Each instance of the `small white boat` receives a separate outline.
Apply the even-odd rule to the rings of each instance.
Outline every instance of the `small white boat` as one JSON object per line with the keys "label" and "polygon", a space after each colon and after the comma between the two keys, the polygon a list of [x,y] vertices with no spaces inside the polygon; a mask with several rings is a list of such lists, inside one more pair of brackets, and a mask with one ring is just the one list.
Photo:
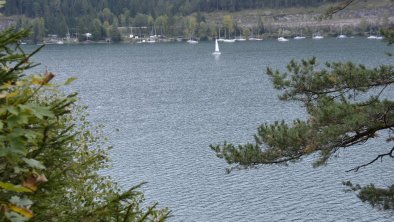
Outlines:
{"label": "small white boat", "polygon": [[376,39],[379,40],[383,40],[385,38],[382,36],[377,36]]}
{"label": "small white boat", "polygon": [[307,37],[302,36],[296,36],[292,39],[297,40],[307,39],[305,38]]}
{"label": "small white boat", "polygon": [[197,44],[198,42],[198,41],[190,39],[190,40],[187,41],[187,43],[192,44]]}
{"label": "small white boat", "polygon": [[305,39],[307,38],[304,36],[303,37],[302,31],[301,29],[301,35],[297,36],[296,36],[292,39],[296,40],[300,40]]}
{"label": "small white boat", "polygon": [[226,43],[235,43],[236,40],[234,39],[224,39],[223,42]]}
{"label": "small white boat", "polygon": [[368,39],[377,39],[377,36],[373,35],[371,35],[366,38]]}
{"label": "small white boat", "polygon": [[289,40],[283,37],[279,37],[277,40],[280,42],[288,42]]}
{"label": "small white boat", "polygon": [[251,37],[251,38],[248,39],[251,41],[262,41],[263,39]]}
{"label": "small white boat", "polygon": [[220,38],[216,39],[219,41],[217,42],[222,42],[226,39]]}
{"label": "small white boat", "polygon": [[221,53],[219,49],[219,46],[217,38],[215,41],[215,51],[211,54],[216,55],[220,55]]}
{"label": "small white boat", "polygon": [[347,36],[342,33],[343,29],[342,31],[343,27],[341,25],[341,31],[340,32],[341,34],[337,36],[337,38],[342,39],[347,38]]}
{"label": "small white boat", "polygon": [[61,40],[60,40],[56,42],[56,44],[63,45],[65,43]]}
{"label": "small white boat", "polygon": [[241,31],[239,37],[238,37],[234,40],[239,41],[246,41],[246,39],[241,35]]}
{"label": "small white boat", "polygon": [[241,35],[241,31],[240,34],[238,38],[236,38],[236,41],[246,41],[246,39]]}
{"label": "small white boat", "polygon": [[320,35],[316,35],[312,37],[312,39],[317,40],[324,39],[324,37]]}

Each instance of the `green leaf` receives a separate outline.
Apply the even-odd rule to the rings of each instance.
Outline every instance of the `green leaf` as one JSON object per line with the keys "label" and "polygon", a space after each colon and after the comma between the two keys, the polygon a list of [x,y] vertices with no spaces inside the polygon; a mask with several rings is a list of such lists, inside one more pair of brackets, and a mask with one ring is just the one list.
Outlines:
{"label": "green leaf", "polygon": [[8,112],[14,115],[18,115],[18,113],[19,113],[17,108],[13,106],[8,106],[7,109]]}
{"label": "green leaf", "polygon": [[0,188],[10,191],[19,192],[27,192],[31,193],[32,191],[30,189],[23,187],[19,185],[15,185],[11,183],[5,182],[0,182]]}
{"label": "green leaf", "polygon": [[9,142],[10,147],[9,150],[10,153],[13,153],[25,155],[27,154],[27,152],[25,144],[24,138],[20,137],[14,137],[16,138],[12,138]]}
{"label": "green leaf", "polygon": [[8,128],[12,129],[13,128],[16,126],[17,126],[17,118],[15,116],[11,116],[11,117],[7,119],[7,124]]}
{"label": "green leaf", "polygon": [[22,158],[23,161],[31,167],[37,169],[42,170],[46,169],[44,165],[40,162],[34,159]]}
{"label": "green leaf", "polygon": [[54,117],[54,115],[52,111],[47,107],[35,106],[30,107],[32,108],[33,116],[34,114],[37,118],[42,119],[44,117]]}
{"label": "green leaf", "polygon": [[1,107],[0,110],[0,115],[4,115],[7,111],[7,108],[5,107]]}
{"label": "green leaf", "polygon": [[77,79],[78,78],[72,77],[70,78],[68,78],[64,84],[65,85],[69,85]]}
{"label": "green leaf", "polygon": [[8,151],[6,149],[2,148],[0,148],[0,157],[3,157],[7,155],[8,153]]}

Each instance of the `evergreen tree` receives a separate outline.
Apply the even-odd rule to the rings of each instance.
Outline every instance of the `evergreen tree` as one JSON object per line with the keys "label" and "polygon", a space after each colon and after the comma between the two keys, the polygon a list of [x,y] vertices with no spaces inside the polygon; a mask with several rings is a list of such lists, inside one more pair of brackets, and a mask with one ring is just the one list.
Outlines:
{"label": "evergreen tree", "polygon": [[121,39],[121,34],[117,26],[115,25],[114,24],[111,28],[111,40],[114,42],[119,42],[123,39]]}
{"label": "evergreen tree", "polygon": [[45,22],[43,18],[37,18],[32,20],[33,25],[32,23],[32,39],[35,44],[42,42],[44,37],[45,37]]}

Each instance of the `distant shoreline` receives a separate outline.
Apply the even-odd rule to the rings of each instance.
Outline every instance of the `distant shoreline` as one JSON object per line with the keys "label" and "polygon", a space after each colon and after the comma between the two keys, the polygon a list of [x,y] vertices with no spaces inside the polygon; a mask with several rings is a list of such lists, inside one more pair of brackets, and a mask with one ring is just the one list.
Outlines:
{"label": "distant shoreline", "polygon": [[[239,37],[246,38],[245,29],[250,37],[265,39],[275,39],[281,36],[288,38],[292,38],[300,35],[305,36],[322,35],[327,37],[342,34],[350,36],[358,36],[379,35],[380,29],[389,27],[394,24],[394,5],[387,4],[387,1],[382,0],[374,4],[355,4],[347,9],[337,13],[330,19],[319,20],[318,17],[327,10],[327,8],[333,5],[327,4],[319,7],[293,8],[282,8],[274,9],[268,8],[238,11],[232,12],[226,11],[222,11],[194,13],[177,19],[180,21],[175,22],[173,26],[167,27],[167,32],[153,25],[146,27],[133,27],[129,26],[117,27],[118,36],[116,40],[127,43],[151,42],[151,38],[156,32],[164,36],[153,39],[159,42],[172,42],[181,40],[183,41],[188,40],[191,36],[198,41],[213,40],[215,37],[224,38],[224,35],[229,36],[222,19],[226,16],[230,16],[233,24],[233,30],[231,31],[230,38],[234,38]],[[47,44],[86,44],[86,40],[90,43],[95,38],[94,44],[113,42],[112,36],[107,36],[105,40],[98,37],[85,38],[84,35],[92,35],[88,29],[86,33],[68,33],[68,38],[54,34],[55,38],[50,37],[49,35],[45,37],[43,42]],[[195,17],[204,22],[205,31],[199,31],[199,22],[194,29],[185,29],[183,22],[189,22],[185,20]],[[0,17],[0,29],[3,29],[16,23],[18,16],[6,17]],[[38,42],[42,42],[42,35]],[[37,42],[37,38],[33,41]]]}
{"label": "distant shoreline", "polygon": [[[41,43],[35,44],[23,42],[23,45],[97,45],[118,44],[134,44],[139,45],[137,44],[152,45],[158,44],[173,43],[180,43],[187,44],[187,40],[186,39],[181,41],[171,40],[161,41],[157,41],[153,43],[145,42],[126,41],[116,42],[97,41],[81,42],[68,42],[70,43],[65,42],[61,44],[51,43]],[[284,37],[286,38],[290,41],[295,41],[312,40],[312,36],[303,36],[306,37],[302,40],[300,40],[294,39],[295,36],[290,37]],[[348,36],[344,37],[347,39],[360,38],[368,39],[368,35],[353,35],[352,36]],[[325,40],[326,39],[338,39],[338,35],[336,36],[330,36],[324,35]],[[278,39],[276,38],[265,38],[259,40],[266,41],[275,41]],[[210,42],[214,41],[214,38],[210,38],[210,39],[201,41],[199,41],[203,43],[206,42]],[[241,41],[238,42],[259,42],[261,41],[249,40],[245,40]],[[369,41],[381,41],[384,39],[373,39]],[[220,43],[223,44],[230,44],[228,43]],[[317,41],[322,41],[320,40],[314,40]]]}

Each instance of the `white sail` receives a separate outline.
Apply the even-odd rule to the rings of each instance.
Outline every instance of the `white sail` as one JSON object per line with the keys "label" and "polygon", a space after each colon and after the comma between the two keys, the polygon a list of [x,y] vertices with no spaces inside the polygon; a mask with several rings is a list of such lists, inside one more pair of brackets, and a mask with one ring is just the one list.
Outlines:
{"label": "white sail", "polygon": [[216,55],[220,55],[221,53],[219,50],[219,46],[217,38],[215,41],[215,50],[212,54]]}

